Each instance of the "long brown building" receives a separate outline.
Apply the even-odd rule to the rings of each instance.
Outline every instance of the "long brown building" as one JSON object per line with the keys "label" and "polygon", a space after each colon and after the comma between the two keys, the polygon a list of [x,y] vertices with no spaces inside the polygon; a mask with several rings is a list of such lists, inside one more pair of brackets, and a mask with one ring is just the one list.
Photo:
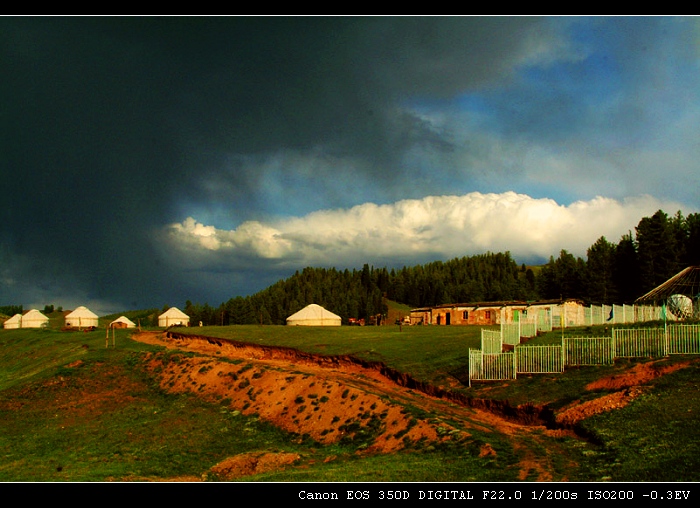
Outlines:
{"label": "long brown building", "polygon": [[480,302],[472,303],[455,303],[436,306],[412,309],[410,313],[410,325],[497,325],[503,323],[532,322],[547,322],[557,327],[563,318],[568,325],[577,324],[579,320],[578,316],[582,314],[583,302],[576,300],[550,300],[529,302],[523,301]]}

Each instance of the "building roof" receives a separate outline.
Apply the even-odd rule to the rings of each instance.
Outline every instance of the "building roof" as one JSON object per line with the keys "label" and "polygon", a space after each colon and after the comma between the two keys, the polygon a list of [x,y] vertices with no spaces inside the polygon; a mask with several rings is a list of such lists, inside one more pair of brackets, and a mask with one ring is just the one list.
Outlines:
{"label": "building roof", "polygon": [[539,305],[557,305],[570,302],[577,303],[583,303],[579,300],[575,299],[564,299],[563,301],[559,299],[555,299],[551,300],[521,301],[502,301],[480,302],[456,303],[441,304],[439,305],[416,308],[410,310],[415,312],[434,309],[463,307],[468,308],[477,308],[482,307],[486,308],[503,307],[512,307],[514,306],[523,307]]}
{"label": "building roof", "polygon": [[693,299],[700,295],[700,266],[690,266],[680,272],[644,295],[635,300],[636,303],[651,302],[656,302],[668,299],[671,295],[678,294],[686,296]]}

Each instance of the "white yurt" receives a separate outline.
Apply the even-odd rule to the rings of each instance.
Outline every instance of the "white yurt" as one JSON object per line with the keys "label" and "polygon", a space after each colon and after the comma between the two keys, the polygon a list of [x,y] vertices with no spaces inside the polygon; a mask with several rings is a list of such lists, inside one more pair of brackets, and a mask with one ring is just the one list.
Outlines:
{"label": "white yurt", "polygon": [[158,317],[158,327],[166,327],[178,325],[179,326],[189,326],[189,316],[184,313],[175,307],[172,307]]}
{"label": "white yurt", "polygon": [[135,328],[136,324],[125,316],[120,316],[120,317],[111,322],[110,325],[111,328]]}
{"label": "white yurt", "polygon": [[22,319],[22,315],[18,313],[14,315],[8,319],[4,322],[3,327],[6,329],[16,329],[21,328]]}
{"label": "white yurt", "polygon": [[49,322],[49,318],[45,315],[36,309],[32,309],[23,315],[21,321],[21,328],[41,328],[47,326]]}
{"label": "white yurt", "polygon": [[286,324],[289,326],[341,326],[341,317],[316,304],[310,304],[286,319]]}
{"label": "white yurt", "polygon": [[65,326],[71,328],[79,328],[98,327],[98,316],[84,306],[80,306],[65,316]]}

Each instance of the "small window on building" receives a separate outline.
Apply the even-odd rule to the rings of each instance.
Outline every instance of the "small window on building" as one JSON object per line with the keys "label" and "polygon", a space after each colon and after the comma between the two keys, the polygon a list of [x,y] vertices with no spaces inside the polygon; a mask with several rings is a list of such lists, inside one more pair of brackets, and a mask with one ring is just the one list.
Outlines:
{"label": "small window on building", "polygon": [[467,311],[463,311],[462,315],[462,319],[464,320],[468,320],[469,314],[469,312]]}
{"label": "small window on building", "polygon": [[490,310],[486,310],[484,314],[484,316],[486,320],[490,320],[491,318],[491,312]]}

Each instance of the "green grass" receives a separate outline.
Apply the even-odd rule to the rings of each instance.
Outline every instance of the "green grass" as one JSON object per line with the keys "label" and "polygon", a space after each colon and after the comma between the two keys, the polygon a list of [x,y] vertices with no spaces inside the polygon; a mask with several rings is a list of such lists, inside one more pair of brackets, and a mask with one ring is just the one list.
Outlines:
{"label": "green grass", "polygon": [[[193,396],[167,394],[160,389],[141,367],[145,351],[159,349],[131,341],[122,330],[119,334],[117,348],[104,348],[104,331],[88,332],[21,331],[0,333],[0,349],[3,353],[0,385],[0,481],[92,481],[169,478],[184,475],[200,476],[209,467],[231,455],[270,447],[275,450],[298,450],[287,434],[264,422],[234,414],[217,405],[206,403]],[[13,355],[24,358],[25,362],[15,359],[9,366],[4,362]],[[82,360],[79,366],[70,366],[76,359]]]}
{"label": "green grass", "polygon": [[601,479],[616,481],[700,481],[700,441],[699,437],[700,419],[700,366],[693,364],[691,366],[655,380],[648,385],[643,394],[622,410],[603,413],[586,420],[582,427],[601,443],[598,453],[593,454],[581,474],[587,477],[597,476]]}
{"label": "green grass", "polygon": [[[50,330],[0,330],[0,481],[92,481],[202,478],[213,465],[228,457],[251,451],[292,452],[301,455],[297,466],[245,478],[239,481],[518,481],[523,450],[513,440],[489,427],[464,429],[470,436],[443,444],[411,443],[406,450],[394,454],[365,456],[357,453],[361,442],[343,442],[326,446],[278,429],[262,421],[188,395],[166,394],[143,366],[151,354],[165,349],[132,341],[127,330],[116,331],[116,348],[105,348],[105,329],[89,333]],[[581,425],[592,441],[534,433],[518,438],[530,450],[548,459],[557,479],[580,481],[698,481],[700,470],[698,368],[695,364],[649,382],[642,395],[624,408],[589,418]],[[323,354],[352,354],[368,360],[381,361],[420,380],[440,385],[455,380],[453,373],[465,367],[468,348],[479,348],[480,329],[468,327],[389,327],[308,328],[304,327],[245,326],[194,328],[178,330],[260,344],[286,346]],[[576,400],[587,400],[607,393],[587,391],[585,385],[601,377],[619,373],[635,361],[625,360],[611,366],[568,369],[563,374],[522,376],[508,383],[482,383],[460,389],[470,396],[506,400],[513,404],[548,404],[555,409]],[[478,456],[486,442],[496,455]],[[673,357],[662,361],[670,364],[690,358]],[[415,415],[434,419],[443,416],[420,413]],[[316,400],[311,398],[303,402],[310,407]],[[526,480],[538,479],[532,471]]]}
{"label": "green grass", "polygon": [[308,482],[437,482],[472,481],[516,481],[518,472],[515,457],[510,451],[500,450],[502,454],[497,457],[484,459],[478,457],[479,449],[475,446],[467,449],[441,450],[428,447],[422,450],[403,451],[396,454],[363,456],[354,455],[336,458],[327,462],[316,463],[304,468],[292,468],[281,471],[268,473],[245,479],[245,481]]}
{"label": "green grass", "polygon": [[[439,481],[516,479],[515,457],[509,443],[485,431],[476,433],[484,440],[436,448],[416,442],[400,454],[361,458],[356,453],[364,444],[358,440],[326,446],[280,430],[259,420],[188,395],[175,395],[163,392],[143,366],[149,354],[164,349],[132,341],[125,330],[117,330],[116,347],[105,347],[105,331],[83,332],[62,332],[54,330],[7,330],[0,334],[0,481],[99,481],[169,479],[181,477],[202,478],[211,467],[225,458],[251,451],[294,452],[300,455],[303,466],[246,478],[241,481],[362,481],[409,481],[430,480]],[[497,458],[479,458],[476,444],[487,440],[501,452]],[[368,334],[362,341],[367,346],[373,339]],[[297,340],[302,340],[303,330],[296,330]]]}
{"label": "green grass", "polygon": [[85,357],[89,348],[88,342],[94,341],[94,337],[89,337],[85,334],[68,336],[48,330],[36,329],[20,329],[0,332],[0,390],[5,389],[32,379],[50,374],[57,367]]}

